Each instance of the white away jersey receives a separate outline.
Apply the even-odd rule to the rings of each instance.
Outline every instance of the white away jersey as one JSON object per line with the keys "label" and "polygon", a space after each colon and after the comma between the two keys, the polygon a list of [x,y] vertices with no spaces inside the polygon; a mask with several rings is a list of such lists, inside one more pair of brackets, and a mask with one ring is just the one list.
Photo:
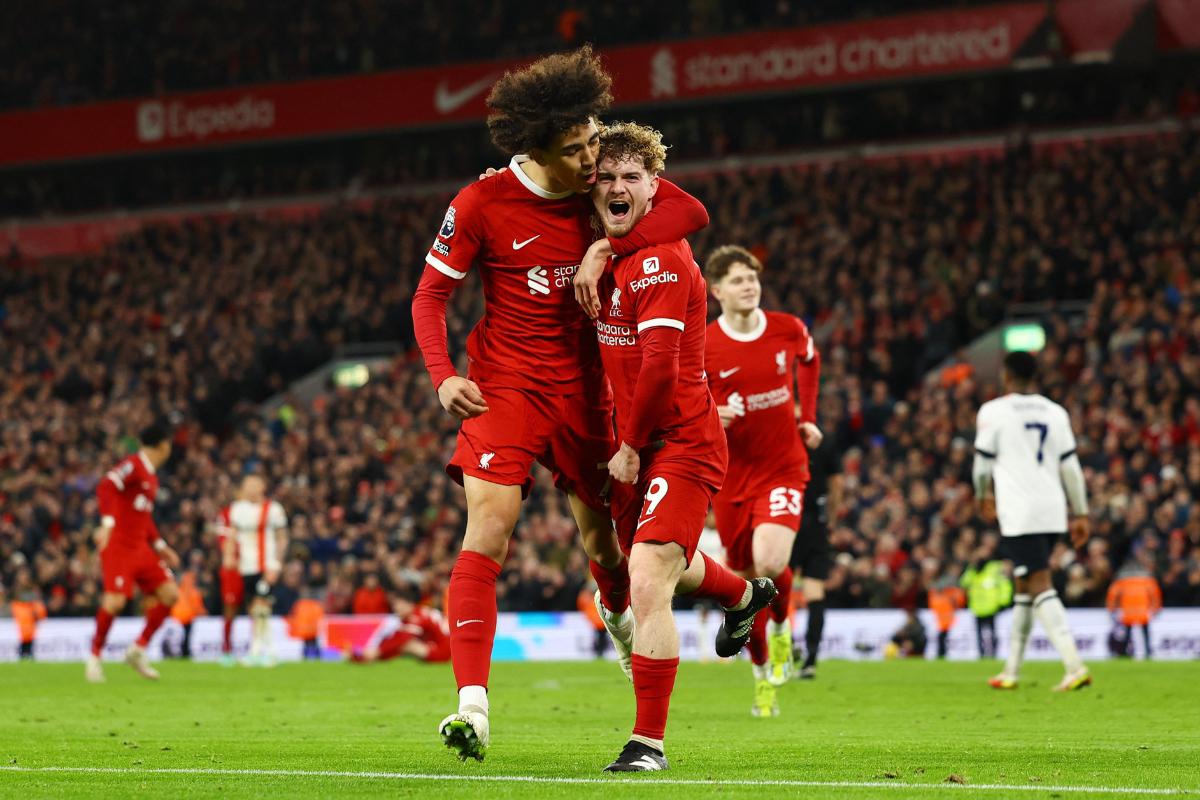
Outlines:
{"label": "white away jersey", "polygon": [[1060,463],[1075,452],[1076,443],[1068,413],[1058,404],[1038,394],[1018,394],[1014,393],[986,402],[977,414],[975,449],[981,457],[994,459],[993,476],[997,513],[1001,534],[1006,537],[1035,533],[1062,533],[1067,531],[1067,504],[1060,474]]}
{"label": "white away jersey", "polygon": [[224,535],[233,535],[237,546],[239,572],[245,576],[281,570],[280,558],[282,554],[278,552],[278,532],[287,527],[287,518],[283,508],[277,501],[268,500],[258,503],[242,500],[234,502],[221,513],[221,521]]}

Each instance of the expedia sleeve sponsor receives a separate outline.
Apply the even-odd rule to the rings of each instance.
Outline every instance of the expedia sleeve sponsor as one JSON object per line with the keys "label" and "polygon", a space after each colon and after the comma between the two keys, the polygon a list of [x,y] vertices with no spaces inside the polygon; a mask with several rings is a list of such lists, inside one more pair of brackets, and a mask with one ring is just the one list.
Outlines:
{"label": "expedia sleeve sponsor", "polygon": [[630,290],[635,293],[650,286],[658,284],[675,283],[679,283],[679,277],[677,273],[671,272],[662,272],[641,278],[630,283]]}

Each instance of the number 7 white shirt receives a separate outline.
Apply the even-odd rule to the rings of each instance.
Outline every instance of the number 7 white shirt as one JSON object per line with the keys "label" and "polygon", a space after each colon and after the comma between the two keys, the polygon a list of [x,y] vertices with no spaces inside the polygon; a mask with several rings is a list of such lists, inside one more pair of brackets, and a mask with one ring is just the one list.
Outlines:
{"label": "number 7 white shirt", "polygon": [[998,520],[1002,536],[1015,536],[1036,533],[1065,533],[1067,529],[1067,503],[1060,472],[1060,463],[1075,453],[1076,443],[1068,413],[1061,406],[1039,394],[1014,394],[990,400],[982,406],[977,415],[975,449],[978,456],[991,460]]}

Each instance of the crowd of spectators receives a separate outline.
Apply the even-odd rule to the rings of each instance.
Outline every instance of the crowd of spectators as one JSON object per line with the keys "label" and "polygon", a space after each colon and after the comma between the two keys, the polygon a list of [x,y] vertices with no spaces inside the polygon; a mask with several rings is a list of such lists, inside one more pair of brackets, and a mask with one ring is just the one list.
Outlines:
{"label": "crowd of spectators", "polygon": [[[721,242],[747,243],[767,264],[765,304],[809,319],[824,352],[819,422],[829,435],[818,460],[828,465],[832,538],[838,561],[829,588],[834,606],[911,606],[930,586],[974,559],[989,533],[973,511],[969,473],[974,412],[996,387],[961,368],[936,370],[1018,301],[1049,301],[1044,390],[1071,411],[1089,484],[1095,540],[1080,558],[1059,547],[1054,564],[1068,604],[1099,605],[1112,573],[1133,557],[1159,578],[1168,604],[1200,603],[1200,138],[1193,134],[1037,151],[1017,146],[999,158],[776,167],[689,177],[683,184],[706,202],[714,223],[693,242],[700,257]],[[440,598],[463,526],[464,497],[440,469],[452,449],[455,424],[440,408],[412,344],[407,305],[429,240],[447,197],[391,198],[361,207],[338,206],[304,219],[246,216],[141,230],[94,257],[0,270],[0,535],[0,581],[11,586],[28,569],[52,614],[90,614],[96,603],[98,562],[90,542],[96,480],[129,447],[128,435],[163,411],[176,423],[176,453],[165,469],[157,512],[162,529],[211,595],[218,556],[209,524],[242,473],[259,471],[291,515],[292,542],[284,575],[289,587],[318,592],[330,611],[350,611],[362,586],[416,583],[432,598]],[[568,510],[540,473],[500,582],[504,609],[572,609],[586,573]],[[265,418],[256,405],[350,341],[398,341],[397,359],[362,388],[329,390],[310,404],[293,400]],[[482,307],[473,281],[451,301],[449,331],[454,353]],[[1053,305],[1062,300],[1085,300],[1086,311],[1075,316]]]}
{"label": "crowd of spectators", "polygon": [[540,54],[590,41],[605,46],[877,16],[933,7],[979,5],[985,0],[783,0],[725,3],[714,0],[661,0],[655,3],[569,2],[555,9],[522,13],[505,0],[297,0],[287,3],[249,3],[244,0],[94,3],[83,0],[15,1],[0,7],[0,109],[71,104],[123,97],[412,67]]}
{"label": "crowd of spectators", "polygon": [[[1101,66],[1035,73],[1013,72],[912,84],[849,88],[834,92],[773,97],[764,115],[761,98],[737,98],[703,107],[667,105],[609,112],[610,119],[635,117],[662,130],[674,163],[716,160],[736,154],[762,155],[874,142],[1084,124],[1154,121],[1170,116],[1188,117],[1200,111],[1196,77],[1200,72],[1200,55],[1189,55],[1147,71]],[[329,141],[270,144],[248,147],[7,170],[0,184],[0,216],[24,217],[337,192],[350,193],[423,183],[464,181],[486,166],[504,160],[491,144],[483,124],[447,130],[380,134]]]}

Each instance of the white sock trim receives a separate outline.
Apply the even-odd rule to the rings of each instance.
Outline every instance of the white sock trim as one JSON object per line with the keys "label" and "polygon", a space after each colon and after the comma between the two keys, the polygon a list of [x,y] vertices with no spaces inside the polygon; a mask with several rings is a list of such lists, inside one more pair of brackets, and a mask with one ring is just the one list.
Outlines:
{"label": "white sock trim", "polygon": [[630,737],[630,741],[635,741],[656,749],[659,752],[665,754],[664,741],[660,739],[653,739],[642,735],[632,734]]}
{"label": "white sock trim", "polygon": [[459,713],[478,712],[487,715],[489,711],[487,689],[480,685],[466,685],[459,690]]}

